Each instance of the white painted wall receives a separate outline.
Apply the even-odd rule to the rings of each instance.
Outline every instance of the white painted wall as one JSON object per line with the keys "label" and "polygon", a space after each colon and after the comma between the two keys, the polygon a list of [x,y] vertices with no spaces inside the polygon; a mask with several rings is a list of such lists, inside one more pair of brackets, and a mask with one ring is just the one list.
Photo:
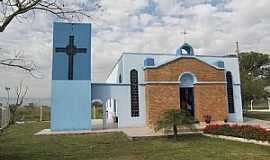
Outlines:
{"label": "white painted wall", "polygon": [[118,122],[118,126],[119,128],[132,127],[144,127],[145,125],[145,117],[144,96],[144,88],[143,86],[139,86],[140,110],[140,116],[138,117],[131,117],[130,94],[130,86],[125,84],[101,84],[93,83],[91,89],[92,87],[92,100],[95,99],[99,99],[103,101],[103,103],[107,101],[110,98],[116,99],[117,103]]}
{"label": "white painted wall", "polygon": [[122,61],[123,63],[123,59],[122,57],[124,56],[121,56],[117,62],[114,66],[114,67],[111,71],[107,78],[106,83],[119,83],[119,76],[121,73],[122,77],[123,80],[123,76],[122,74],[123,72],[123,65]]}
{"label": "white painted wall", "polygon": [[113,98],[111,98],[107,101],[106,106],[107,120],[107,122],[112,123],[114,122],[114,118],[119,115],[116,114],[118,113],[114,111],[114,107],[117,107]]}
{"label": "white painted wall", "polygon": [[175,57],[175,55],[173,54],[140,54],[127,53],[123,54],[123,83],[130,83],[130,72],[132,69],[136,69],[138,72],[138,79],[139,84],[145,83],[144,82],[144,60],[147,58],[154,58],[155,60],[155,64],[158,64],[164,62],[170,58]]}
{"label": "white painted wall", "polygon": [[232,74],[233,81],[233,85],[234,101],[235,113],[231,114],[228,115],[228,117],[229,121],[236,122],[243,122],[242,105],[241,91],[240,80],[239,62],[237,57],[209,57],[201,56],[203,57],[198,56],[198,58],[206,62],[211,64],[215,64],[218,61],[224,61],[225,69],[225,71],[230,71]]}
{"label": "white painted wall", "polygon": [[120,63],[116,64],[108,77],[106,81],[106,83],[117,83],[117,79],[118,75],[117,77],[119,68],[119,64]]}
{"label": "white painted wall", "polygon": [[242,105],[241,90],[240,85],[234,85],[233,89],[234,95],[234,99],[235,113],[231,114],[230,113],[228,117],[229,121],[236,122],[243,122],[243,116]]}

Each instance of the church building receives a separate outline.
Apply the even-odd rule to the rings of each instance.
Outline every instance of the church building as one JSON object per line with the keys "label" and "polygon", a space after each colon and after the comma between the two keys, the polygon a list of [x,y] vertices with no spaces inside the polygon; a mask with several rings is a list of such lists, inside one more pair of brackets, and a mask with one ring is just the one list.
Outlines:
{"label": "church building", "polygon": [[[185,43],[176,49],[175,53],[123,53],[111,70],[105,82],[95,83],[91,82],[91,62],[90,35],[81,34],[85,29],[90,31],[91,25],[81,27],[81,24],[69,24],[55,23],[54,33],[54,50],[53,71],[52,94],[52,121],[51,128],[56,131],[61,130],[88,130],[94,128],[91,122],[91,103],[98,101],[103,104],[103,128],[108,128],[110,123],[115,123],[117,128],[132,127],[148,127],[152,128],[160,115],[170,109],[175,109],[186,108],[197,122],[204,122],[206,116],[211,116],[213,121],[222,121],[226,120],[234,122],[243,122],[240,83],[239,62],[238,57],[233,55],[220,56],[206,55],[198,55],[190,44]],[[70,51],[74,57],[74,64],[68,66],[67,62],[73,61],[67,58]],[[74,27],[65,33],[62,28],[70,28]],[[63,66],[73,67],[72,72],[68,68]],[[59,48],[58,46],[66,45],[66,48]],[[70,36],[71,32],[76,31]],[[56,52],[64,52],[60,54]]]}

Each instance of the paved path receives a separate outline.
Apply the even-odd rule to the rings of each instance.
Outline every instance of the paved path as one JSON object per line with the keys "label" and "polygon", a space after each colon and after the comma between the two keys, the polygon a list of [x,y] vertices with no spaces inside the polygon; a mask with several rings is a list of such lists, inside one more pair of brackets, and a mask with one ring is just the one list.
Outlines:
{"label": "paved path", "polygon": [[[162,131],[156,132],[152,129],[145,127],[135,127],[131,128],[114,128],[102,129],[96,128],[93,130],[72,131],[52,131],[49,129],[44,129],[34,135],[73,135],[88,134],[107,133],[118,132],[122,132],[132,139],[134,138],[147,137],[154,137],[159,136],[170,135],[173,133],[165,133]],[[197,130],[193,131],[185,131],[178,133],[181,134],[195,134],[200,133],[202,132],[197,131],[201,129],[206,125],[198,125],[200,124],[192,126],[194,127],[192,128]],[[96,125],[100,124],[100,122],[95,124]],[[183,128],[186,129],[188,128]]]}
{"label": "paved path", "polygon": [[261,120],[253,118],[245,117],[244,118],[244,124],[255,125],[259,125],[265,128],[266,128],[270,129],[270,121]]}
{"label": "paved path", "polygon": [[[93,123],[94,130],[73,131],[52,131],[49,129],[45,129],[35,134],[36,135],[65,135],[84,134],[91,134],[104,133],[121,132],[125,133],[129,138],[134,139],[132,138],[149,137],[162,136],[167,135],[171,135],[171,133],[165,133],[162,131],[156,132],[152,129],[145,127],[124,128],[114,128],[117,127],[112,124],[107,126],[111,127],[110,128],[104,129],[102,129],[102,123],[99,119],[95,121],[91,121],[95,123]],[[257,119],[244,117],[244,123],[240,123],[240,125],[242,124],[255,125],[259,125],[270,130],[270,121],[259,120]],[[188,132],[180,132],[180,134],[188,134],[201,133],[201,132],[197,131],[202,129],[207,125],[203,123],[201,124],[195,124],[193,128],[198,130],[193,132],[186,131]],[[234,123],[230,123],[228,124],[232,124]]]}
{"label": "paved path", "polygon": [[[34,135],[40,136],[43,135],[78,135],[89,134],[108,133],[118,132],[122,132],[127,135],[130,139],[136,138],[147,137],[154,137],[168,135],[172,135],[172,133],[165,133],[161,131],[159,132],[153,132],[155,131],[146,127],[138,127],[136,128],[122,128],[108,129],[94,130],[90,130],[72,131],[52,131],[49,129],[44,129],[39,132],[35,133]],[[181,132],[178,134],[195,134],[200,133],[202,132],[196,131],[192,132]]]}

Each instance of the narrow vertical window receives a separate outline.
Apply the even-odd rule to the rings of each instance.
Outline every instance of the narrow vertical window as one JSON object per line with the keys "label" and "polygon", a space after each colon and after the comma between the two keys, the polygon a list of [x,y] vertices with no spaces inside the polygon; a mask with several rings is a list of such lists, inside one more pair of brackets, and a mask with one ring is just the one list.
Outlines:
{"label": "narrow vertical window", "polygon": [[119,78],[119,83],[122,83],[122,77],[120,73]]}
{"label": "narrow vertical window", "polygon": [[131,116],[134,117],[139,117],[139,101],[138,84],[138,72],[134,69],[132,70],[131,70],[130,74],[131,96]]}
{"label": "narrow vertical window", "polygon": [[234,105],[234,101],[233,88],[232,76],[231,72],[227,72],[226,74],[227,88],[227,93],[228,103],[228,107],[229,113],[235,113]]}
{"label": "narrow vertical window", "polygon": [[113,102],[115,103],[113,103],[114,105],[113,104],[114,108],[113,111],[114,109],[114,113],[116,113],[116,102],[115,98]]}

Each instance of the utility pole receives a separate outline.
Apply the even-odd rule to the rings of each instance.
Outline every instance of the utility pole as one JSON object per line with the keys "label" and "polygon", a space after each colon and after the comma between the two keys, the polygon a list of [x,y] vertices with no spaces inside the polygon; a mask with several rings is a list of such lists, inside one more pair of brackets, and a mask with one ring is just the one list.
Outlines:
{"label": "utility pole", "polygon": [[238,58],[240,58],[240,54],[239,43],[240,42],[236,41],[236,51]]}
{"label": "utility pole", "polygon": [[40,102],[40,98],[38,101],[38,106],[40,106],[40,122],[44,121],[43,120],[43,107]]}

